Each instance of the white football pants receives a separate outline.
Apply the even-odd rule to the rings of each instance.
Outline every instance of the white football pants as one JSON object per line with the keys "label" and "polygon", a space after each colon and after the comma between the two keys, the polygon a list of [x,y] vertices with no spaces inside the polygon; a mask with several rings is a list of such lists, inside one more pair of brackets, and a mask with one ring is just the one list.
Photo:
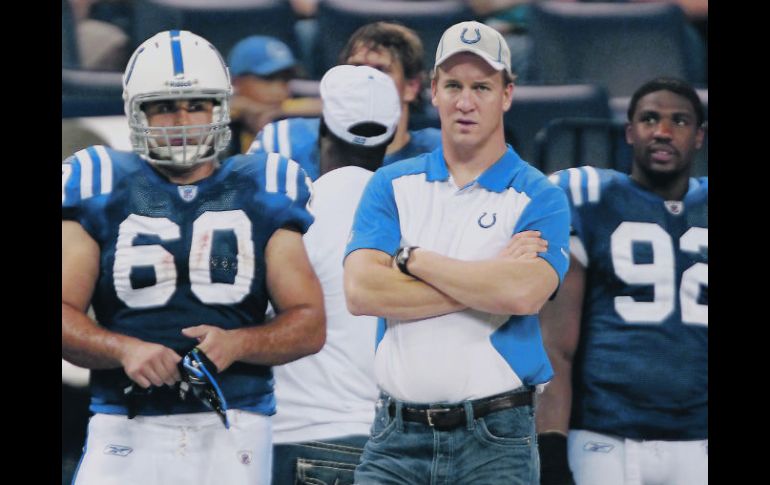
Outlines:
{"label": "white football pants", "polygon": [[218,416],[212,412],[157,416],[138,416],[130,420],[124,415],[97,414],[90,418],[85,449],[73,482],[76,485],[96,485],[125,484],[148,485],[186,484],[195,485],[249,484],[270,485],[272,469],[272,425],[270,417],[241,410],[227,410],[230,428],[226,429]]}
{"label": "white football pants", "polygon": [[568,437],[568,459],[576,485],[708,485],[708,440],[680,441],[655,441],[635,440],[583,430],[570,430]]}

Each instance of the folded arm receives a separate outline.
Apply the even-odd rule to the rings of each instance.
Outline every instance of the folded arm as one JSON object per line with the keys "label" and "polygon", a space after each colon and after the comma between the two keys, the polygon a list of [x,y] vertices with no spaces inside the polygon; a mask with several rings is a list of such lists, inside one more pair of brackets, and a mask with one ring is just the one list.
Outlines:
{"label": "folded arm", "polygon": [[408,264],[408,269],[412,274],[468,307],[490,313],[504,315],[530,315],[538,312],[542,306],[557,288],[559,280],[556,270],[543,258],[537,257],[537,253],[547,251],[547,242],[540,238],[540,233],[536,231],[526,231],[514,235],[506,248],[494,258],[480,261],[464,261],[452,258],[421,248],[415,250]]}
{"label": "folded arm", "polygon": [[344,263],[344,284],[348,310],[355,315],[369,315],[404,320],[427,318],[463,310],[466,306],[424,282],[400,272],[393,264],[391,256],[379,250],[367,249],[359,249],[349,254]]}
{"label": "folded arm", "polygon": [[380,251],[363,249],[352,252],[345,261],[345,290],[349,310],[353,313],[401,319],[413,319],[426,318],[471,308],[492,313],[507,314],[523,314],[536,313],[540,306],[554,291],[559,280],[556,272],[536,254],[547,249],[547,243],[534,231],[526,231],[514,236],[506,247],[495,258],[481,261],[462,261],[420,248],[412,252],[408,265],[411,276],[401,273],[394,265],[390,256]]}

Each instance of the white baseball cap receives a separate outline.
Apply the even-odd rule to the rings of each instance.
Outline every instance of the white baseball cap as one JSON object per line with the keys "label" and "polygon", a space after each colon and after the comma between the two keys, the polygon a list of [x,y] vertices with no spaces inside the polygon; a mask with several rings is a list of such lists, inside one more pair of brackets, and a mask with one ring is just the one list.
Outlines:
{"label": "white baseball cap", "polygon": [[[368,66],[339,65],[328,70],[320,81],[320,93],[322,100],[322,112],[325,123],[332,133],[348,143],[365,146],[377,146],[388,140],[395,133],[401,114],[401,102],[394,82],[389,76],[378,70]],[[371,136],[365,136],[350,131],[362,123],[374,123],[384,127],[384,132]]]}
{"label": "white baseball cap", "polygon": [[453,55],[462,52],[469,52],[477,55],[484,59],[491,67],[498,71],[505,69],[507,73],[512,75],[511,70],[511,57],[509,48],[503,36],[495,29],[477,21],[464,21],[456,24],[448,28],[443,34],[439,42],[435,58],[434,69]]}

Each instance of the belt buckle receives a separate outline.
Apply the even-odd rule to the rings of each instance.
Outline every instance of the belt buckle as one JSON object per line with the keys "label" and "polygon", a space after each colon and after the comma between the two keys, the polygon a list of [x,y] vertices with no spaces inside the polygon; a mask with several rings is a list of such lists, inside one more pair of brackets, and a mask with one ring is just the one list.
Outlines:
{"label": "belt buckle", "polygon": [[428,408],[427,410],[426,408],[426,413],[427,421],[430,427],[435,427],[435,426],[432,420],[433,416],[434,413],[451,411],[451,409],[449,408]]}

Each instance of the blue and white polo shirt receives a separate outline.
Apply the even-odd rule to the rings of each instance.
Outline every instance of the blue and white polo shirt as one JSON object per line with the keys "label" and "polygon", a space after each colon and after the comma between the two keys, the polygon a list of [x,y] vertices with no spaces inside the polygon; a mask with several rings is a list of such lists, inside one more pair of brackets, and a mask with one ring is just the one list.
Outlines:
{"label": "blue and white polo shirt", "polygon": [[[564,193],[540,172],[524,161],[509,146],[505,154],[474,181],[463,187],[456,187],[447,168],[442,148],[379,169],[369,182],[357,210],[345,256],[361,248],[377,249],[391,255],[402,245],[415,245],[460,260],[480,260],[494,258],[516,232],[538,229],[549,243],[548,251],[539,255],[552,265],[561,281],[569,265],[569,207]],[[399,399],[418,403],[449,402],[481,398],[515,389],[523,385],[534,385],[550,381],[553,373],[542,343],[537,315],[519,316],[495,315],[471,309],[421,320],[402,321],[391,319],[381,323],[375,360],[375,372],[381,389]]]}

